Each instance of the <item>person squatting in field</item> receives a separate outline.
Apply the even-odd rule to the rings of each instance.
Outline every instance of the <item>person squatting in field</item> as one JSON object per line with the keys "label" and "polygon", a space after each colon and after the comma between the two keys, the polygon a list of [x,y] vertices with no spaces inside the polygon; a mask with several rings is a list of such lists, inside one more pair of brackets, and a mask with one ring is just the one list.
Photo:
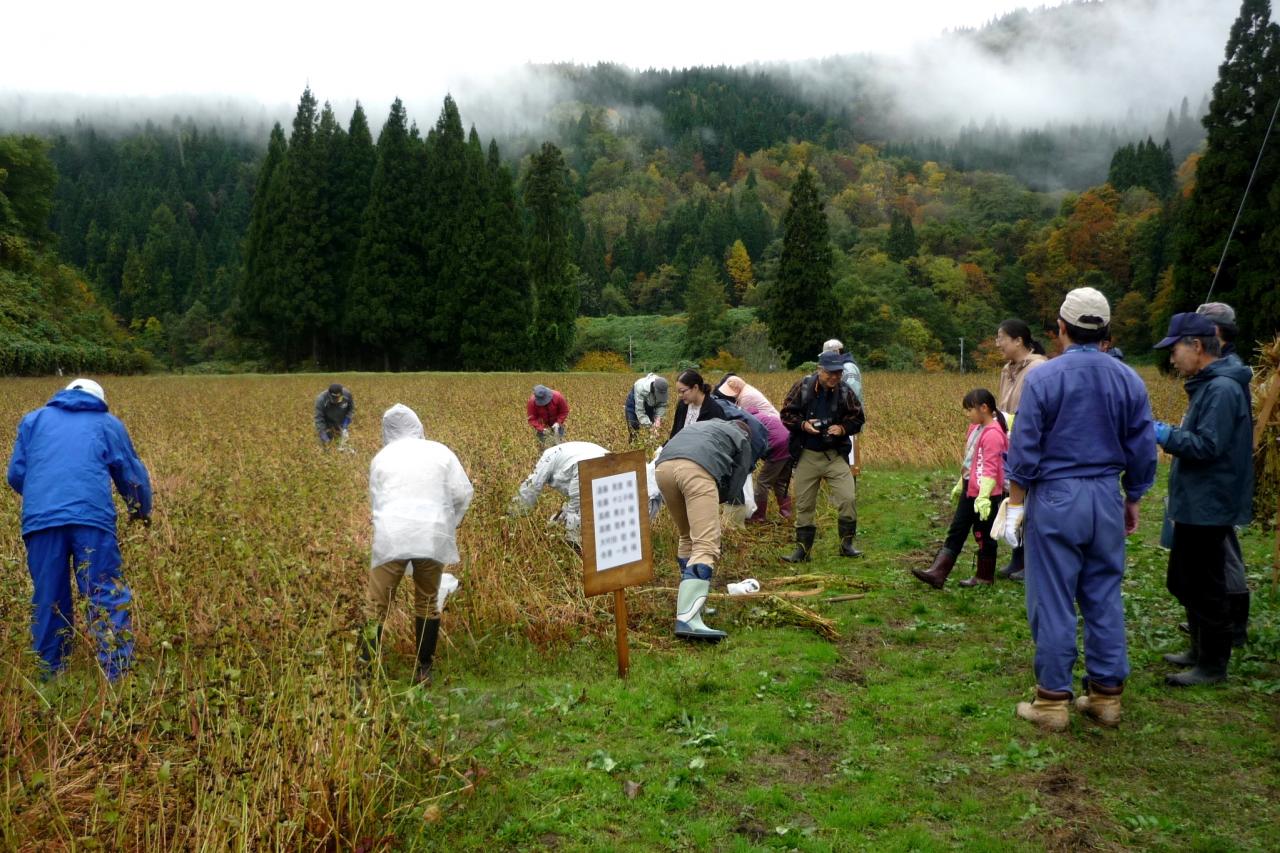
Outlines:
{"label": "person squatting in field", "polygon": [[96,638],[98,662],[109,680],[115,681],[132,665],[134,649],[130,610],[133,595],[121,572],[122,561],[116,537],[116,512],[111,493],[112,483],[125,500],[130,520],[149,523],[153,497],[148,472],[135,451],[127,431],[119,419],[109,413],[102,386],[90,379],[76,379],[39,409],[27,414],[20,422],[7,473],[8,484],[22,497],[22,531],[33,588],[31,633],[34,651],[39,655],[46,677],[61,671],[73,637],[72,575],[82,597],[88,600],[90,634]]}
{"label": "person squatting in field", "polygon": [[666,379],[653,373],[649,373],[634,383],[624,403],[624,413],[628,426],[630,440],[634,442],[641,428],[648,429],[655,437],[661,428],[668,405],[668,384]]}
{"label": "person squatting in field", "polygon": [[[578,463],[607,455],[609,451],[594,443],[573,441],[550,447],[542,453],[532,473],[523,482],[510,504],[510,512],[514,515],[523,514],[534,507],[542,490],[548,487],[567,498],[560,509],[551,519],[552,523],[563,525],[567,540],[578,550],[581,546],[581,500],[579,486]],[[647,467],[649,513],[650,521],[655,518],[661,504],[661,497],[654,478],[654,465],[651,461]]]}
{"label": "person squatting in field", "polygon": [[540,447],[545,449],[549,441],[555,445],[565,440],[567,418],[569,414],[569,407],[561,391],[551,389],[539,383],[533,387],[532,394],[526,405],[527,421],[535,432]]}
{"label": "person squatting in field", "polygon": [[349,436],[349,429],[355,410],[353,394],[340,383],[332,383],[326,391],[321,393],[316,399],[314,409],[314,422],[318,438],[322,446],[328,446],[337,438],[339,449],[346,449]]}
{"label": "person squatting in field", "polygon": [[[1002,412],[1009,429],[1013,429],[1025,379],[1029,372],[1047,362],[1043,347],[1033,339],[1029,325],[1020,319],[1010,318],[1001,323],[996,332],[995,345],[1006,361],[1001,369],[996,396],[997,407]],[[1024,580],[1024,550],[1020,545],[1011,549],[1010,562],[1000,570],[1000,576],[1017,581]]]}
{"label": "person squatting in field", "polygon": [[1167,676],[1166,682],[1173,687],[1212,684],[1226,679],[1235,628],[1227,575],[1228,543],[1236,525],[1247,523],[1251,518],[1253,486],[1252,423],[1248,387],[1253,374],[1247,365],[1223,357],[1213,321],[1197,312],[1173,315],[1167,335],[1155,348],[1170,350],[1170,361],[1184,379],[1189,405],[1179,426],[1156,422],[1155,441],[1173,457],[1169,478],[1167,511],[1174,527],[1167,571],[1167,587],[1187,612],[1192,647],[1186,655],[1166,655],[1164,660],[1189,669]]}
{"label": "person squatting in field", "polygon": [[928,570],[912,569],[912,575],[938,590],[943,587],[971,531],[978,545],[977,570],[972,578],[959,582],[962,587],[991,584],[994,577],[998,543],[990,536],[995,512],[999,507],[1005,491],[1004,460],[1008,445],[1004,416],[997,407],[994,395],[984,387],[968,391],[961,403],[969,421],[960,476],[951,492],[951,499],[956,508],[945,543]]}
{"label": "person squatting in field", "polygon": [[365,614],[367,622],[361,636],[361,660],[367,670],[380,649],[382,629],[399,583],[411,563],[415,590],[414,615],[416,660],[415,683],[429,682],[440,625],[437,597],[443,567],[460,562],[455,533],[473,499],[473,488],[459,460],[446,445],[426,439],[421,421],[411,408],[398,403],[385,411],[382,420],[383,447],[370,464],[369,485],[373,530],[371,568],[368,578]]}
{"label": "person squatting in field", "polygon": [[1059,339],[1066,344],[1063,354],[1027,374],[1011,438],[1005,473],[1010,485],[1004,536],[1011,546],[1025,541],[1028,568],[1025,593],[1028,619],[1035,646],[1034,666],[1037,683],[1034,700],[1017,704],[1016,715],[1053,731],[1067,728],[1077,650],[1077,604],[1084,620],[1085,692],[1075,700],[1075,708],[1101,725],[1119,725],[1121,694],[1129,672],[1121,585],[1125,569],[1125,537],[1138,527],[1139,502],[1153,484],[1156,470],[1155,434],[1146,386],[1130,367],[1100,351],[1099,344],[1110,322],[1110,307],[1104,295],[1092,288],[1078,288],[1068,293],[1058,312]]}
{"label": "person squatting in field", "polygon": [[678,591],[674,632],[678,638],[716,642],[725,638],[726,633],[705,626],[701,617],[720,552],[721,535],[720,504],[741,505],[744,501],[744,486],[754,461],[747,421],[740,420],[711,420],[690,424],[663,447],[656,464],[657,483],[679,535],[677,561],[682,576]]}
{"label": "person squatting in field", "polygon": [[851,450],[851,437],[861,431],[865,420],[861,404],[851,388],[843,383],[844,359],[837,352],[824,352],[819,359],[819,370],[797,381],[787,393],[780,417],[789,430],[791,454],[794,464],[796,549],[781,559],[790,562],[803,562],[810,558],[816,536],[816,509],[819,487],[825,481],[837,506],[841,556],[857,557],[863,554],[853,546],[857,531],[856,484],[847,460]]}

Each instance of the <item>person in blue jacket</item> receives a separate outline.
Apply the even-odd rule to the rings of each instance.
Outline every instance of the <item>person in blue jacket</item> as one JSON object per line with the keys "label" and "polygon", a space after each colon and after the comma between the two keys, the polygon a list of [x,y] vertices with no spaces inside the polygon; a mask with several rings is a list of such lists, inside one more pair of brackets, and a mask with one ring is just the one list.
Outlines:
{"label": "person in blue jacket", "polygon": [[1026,608],[1035,648],[1036,691],[1034,701],[1017,704],[1016,715],[1053,731],[1067,728],[1077,649],[1077,605],[1084,621],[1085,693],[1074,702],[1077,710],[1100,725],[1115,726],[1120,722],[1120,697],[1129,672],[1121,585],[1125,569],[1125,537],[1137,528],[1140,500],[1153,484],[1156,471],[1155,431],[1146,387],[1132,368],[1100,351],[1111,319],[1106,296],[1091,287],[1069,291],[1059,310],[1059,336],[1066,344],[1063,354],[1027,373],[1005,466],[1009,489],[1004,536],[1016,547],[1025,513]]}
{"label": "person in blue jacket", "polygon": [[1166,655],[1164,660],[1188,669],[1165,677],[1170,686],[1187,686],[1218,683],[1226,678],[1232,646],[1234,624],[1227,567],[1227,538],[1234,535],[1234,526],[1250,521],[1253,494],[1252,427],[1248,389],[1252,371],[1240,361],[1221,357],[1221,347],[1213,321],[1197,312],[1173,315],[1167,335],[1155,348],[1170,350],[1170,361],[1184,379],[1190,404],[1179,426],[1159,422],[1155,426],[1155,440],[1174,458],[1169,472],[1169,516],[1175,525],[1167,572],[1167,587],[1187,611],[1192,647],[1186,655]]}
{"label": "person in blue jacket", "polygon": [[61,670],[73,636],[72,574],[81,594],[90,602],[90,631],[98,642],[98,660],[109,680],[115,681],[131,666],[133,654],[130,613],[131,591],[121,574],[121,557],[116,538],[116,513],[111,492],[112,482],[125,500],[131,520],[149,523],[152,495],[148,472],[136,453],[123,423],[109,413],[103,389],[96,381],[80,378],[55,394],[45,406],[27,414],[20,423],[7,474],[8,483],[22,498],[22,530],[33,587],[32,645],[50,676]]}

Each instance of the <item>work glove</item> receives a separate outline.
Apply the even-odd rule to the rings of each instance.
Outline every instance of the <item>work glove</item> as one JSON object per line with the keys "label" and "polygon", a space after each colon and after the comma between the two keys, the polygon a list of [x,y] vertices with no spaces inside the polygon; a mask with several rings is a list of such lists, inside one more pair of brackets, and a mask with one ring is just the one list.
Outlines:
{"label": "work glove", "polygon": [[1024,518],[1025,506],[1008,504],[1006,511],[1006,521],[1003,539],[1012,547],[1017,548],[1022,542],[1021,529]]}
{"label": "work glove", "polygon": [[559,423],[554,425],[553,430],[557,436],[563,438],[565,431],[565,427],[563,423]]}
{"label": "work glove", "polygon": [[1005,419],[1006,428],[1008,432],[1012,431],[1016,413],[1012,412],[1002,412]]}
{"label": "work glove", "polygon": [[345,426],[341,431],[341,441],[344,445],[349,439],[349,431]]}
{"label": "work glove", "polygon": [[347,417],[342,423],[342,430],[344,434],[345,434],[351,422],[351,418]]}
{"label": "work glove", "polygon": [[957,506],[961,498],[964,485],[964,479],[959,478],[950,493],[950,501]]}
{"label": "work glove", "polygon": [[1164,422],[1157,421],[1154,425],[1155,433],[1155,437],[1157,444],[1163,448],[1169,438],[1173,428],[1172,426]]}
{"label": "work glove", "polygon": [[979,519],[985,522],[990,516],[992,508],[990,496],[995,486],[995,482],[994,478],[982,477],[979,481],[980,486],[978,495],[974,503],[975,509]]}

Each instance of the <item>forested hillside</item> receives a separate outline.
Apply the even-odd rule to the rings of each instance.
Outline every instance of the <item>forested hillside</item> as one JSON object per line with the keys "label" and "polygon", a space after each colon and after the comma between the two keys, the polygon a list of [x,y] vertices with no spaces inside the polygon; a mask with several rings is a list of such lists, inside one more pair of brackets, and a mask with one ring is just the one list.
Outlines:
{"label": "forested hillside", "polygon": [[[1192,307],[1206,294],[1275,98],[1279,55],[1267,4],[1247,0],[1202,126],[1185,97],[1160,127],[1139,133],[1091,123],[1018,130],[996,121],[964,127],[951,136],[918,136],[853,57],[826,61],[824,79],[849,82],[838,101],[804,74],[780,67],[629,71],[618,66],[546,66],[536,69],[560,94],[535,133],[508,126],[492,138],[464,124],[467,106],[449,99],[424,136],[398,100],[385,117],[368,117],[359,105],[344,121],[307,90],[289,128],[277,126],[268,139],[248,139],[179,121],[109,136],[81,124],[54,138],[50,152],[59,174],[51,223],[61,258],[83,270],[97,295],[158,359],[173,367],[212,362],[300,367],[475,369],[564,366],[585,353],[574,341],[574,316],[687,314],[687,361],[753,347],[754,362],[809,359],[814,342],[769,335],[774,352],[759,349],[768,326],[784,325],[791,297],[784,225],[802,174],[810,181],[831,250],[819,260],[825,326],[869,366],[940,368],[955,364],[963,337],[968,359],[981,359],[997,321],[1010,314],[1049,326],[1065,289],[1095,285],[1113,300],[1116,342],[1133,355],[1146,352],[1172,311]],[[1272,142],[1216,286],[1217,297],[1259,306],[1244,331],[1259,338],[1279,324],[1280,308],[1266,295],[1273,273],[1278,206],[1269,188],[1280,169],[1280,143]],[[1097,14],[1069,9],[1002,18],[983,30],[955,34],[999,55],[1037,31],[1039,15]],[[1074,51],[1096,30],[1068,27]],[[737,305],[756,317],[753,323],[723,319]]]}
{"label": "forested hillside", "polygon": [[0,374],[20,374],[88,371],[118,373],[136,372],[149,366],[150,358],[134,346],[76,270],[63,263],[49,248],[51,235],[47,226],[57,176],[43,141],[33,137],[0,137]]}

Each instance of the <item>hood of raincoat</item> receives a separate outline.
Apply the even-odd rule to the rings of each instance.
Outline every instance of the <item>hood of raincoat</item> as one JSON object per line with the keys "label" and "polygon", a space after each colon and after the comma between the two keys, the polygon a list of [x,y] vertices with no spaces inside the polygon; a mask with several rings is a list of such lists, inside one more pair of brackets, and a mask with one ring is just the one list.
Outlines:
{"label": "hood of raincoat", "polygon": [[422,423],[414,411],[405,405],[397,403],[385,411],[382,418],[382,430],[384,446],[401,439],[408,438],[424,439],[425,435]]}
{"label": "hood of raincoat", "polygon": [[1201,385],[1208,382],[1217,377],[1225,377],[1233,380],[1242,386],[1248,395],[1253,370],[1237,358],[1219,358],[1204,367],[1193,376],[1186,380],[1184,386],[1189,396],[1194,394],[1195,390]]}

